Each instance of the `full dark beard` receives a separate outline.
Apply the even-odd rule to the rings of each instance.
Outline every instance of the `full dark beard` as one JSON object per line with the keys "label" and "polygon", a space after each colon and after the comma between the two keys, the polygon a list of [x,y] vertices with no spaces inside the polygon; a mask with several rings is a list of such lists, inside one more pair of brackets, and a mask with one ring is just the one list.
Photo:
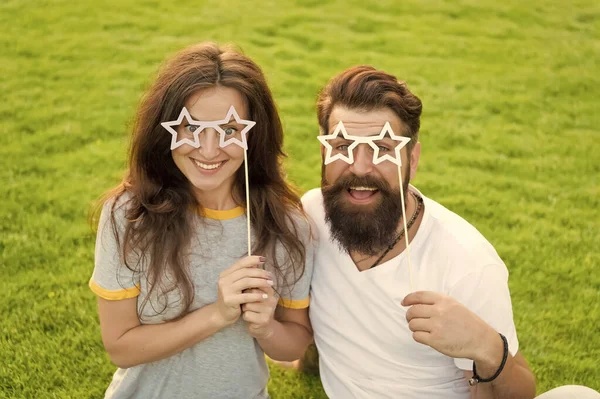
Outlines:
{"label": "full dark beard", "polygon": [[[397,235],[397,227],[400,221],[402,214],[400,195],[399,191],[391,189],[387,181],[369,176],[360,177],[355,175],[350,175],[339,179],[333,185],[329,185],[323,175],[322,182],[322,188],[325,210],[325,219],[331,229],[331,238],[344,252],[356,251],[365,255],[374,256],[382,252],[393,242]],[[357,186],[377,187],[381,197],[376,205],[354,205],[344,198],[348,189]],[[403,181],[404,194],[406,199],[410,172],[407,168]]]}

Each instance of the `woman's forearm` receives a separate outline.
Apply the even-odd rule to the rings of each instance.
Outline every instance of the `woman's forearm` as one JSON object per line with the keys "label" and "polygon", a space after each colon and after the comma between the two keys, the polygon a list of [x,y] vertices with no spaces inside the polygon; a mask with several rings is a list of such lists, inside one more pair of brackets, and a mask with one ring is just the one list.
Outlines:
{"label": "woman's forearm", "polygon": [[288,321],[279,321],[275,320],[273,331],[269,338],[263,339],[256,339],[263,350],[271,359],[279,361],[292,361],[301,358],[309,345],[312,341],[312,335],[308,328],[300,324]]}
{"label": "woman's forearm", "polygon": [[127,331],[106,349],[113,363],[120,368],[126,368],[167,358],[188,348],[202,341],[228,325],[219,314],[215,304],[211,304],[192,312],[178,320],[159,324],[143,325],[137,326]]}

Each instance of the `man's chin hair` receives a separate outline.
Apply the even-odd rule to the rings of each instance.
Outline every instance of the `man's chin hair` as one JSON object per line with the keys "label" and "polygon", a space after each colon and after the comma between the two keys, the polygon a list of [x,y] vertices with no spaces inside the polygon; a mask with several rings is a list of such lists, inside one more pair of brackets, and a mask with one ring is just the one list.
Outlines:
{"label": "man's chin hair", "polygon": [[353,222],[353,231],[349,231],[346,225],[340,226],[340,224],[328,218],[325,219],[328,224],[331,232],[331,241],[338,246],[340,250],[349,253],[353,251],[370,256],[374,256],[384,251],[391,243],[390,237],[395,236],[395,229],[389,234],[381,234],[381,232],[371,228],[363,229],[360,227],[372,223],[372,219],[362,222]]}
{"label": "man's chin hair", "polygon": [[337,198],[324,194],[325,220],[330,228],[332,241],[338,245],[341,249],[347,252],[354,251],[367,255],[374,256],[387,248],[395,238],[397,228],[401,215],[400,203],[392,198],[383,198],[375,207],[349,207]]}
{"label": "man's chin hair", "polygon": [[[360,177],[356,176],[349,176],[339,179],[333,184],[328,184],[323,172],[322,177],[322,191],[325,210],[325,221],[329,225],[331,233],[331,240],[346,252],[354,251],[367,255],[373,256],[382,252],[395,240],[397,233],[397,228],[402,216],[402,210],[399,189],[393,190],[384,180],[369,176]],[[370,206],[353,205],[343,199],[344,193],[352,185],[376,187],[379,191],[379,202]],[[407,170],[403,180],[405,197],[409,194],[407,190],[410,178],[409,170]]]}

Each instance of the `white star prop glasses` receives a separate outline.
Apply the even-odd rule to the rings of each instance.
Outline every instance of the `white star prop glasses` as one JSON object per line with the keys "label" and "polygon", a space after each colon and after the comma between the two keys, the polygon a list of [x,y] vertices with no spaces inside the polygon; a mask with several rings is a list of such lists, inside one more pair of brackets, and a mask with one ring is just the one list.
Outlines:
{"label": "white star prop glasses", "polygon": [[[335,161],[340,160],[350,164],[354,163],[354,150],[361,144],[367,144],[374,150],[373,155],[373,164],[379,164],[386,160],[390,161],[398,166],[402,164],[400,152],[402,148],[408,144],[411,138],[395,135],[388,121],[379,134],[375,136],[357,136],[349,135],[346,130],[341,120],[337,125],[333,133],[329,135],[322,135],[317,137],[326,150],[325,165]],[[386,140],[386,136],[397,143],[394,147],[394,156],[387,154],[380,156],[381,148],[386,148],[381,142]]]}
{"label": "white star prop glasses", "polygon": [[[187,109],[183,107],[176,121],[161,122],[161,125],[172,135],[170,149],[174,150],[181,146],[186,144],[196,148],[201,147],[199,135],[205,128],[212,128],[219,133],[219,146],[223,148],[231,144],[235,144],[244,149],[244,161],[246,196],[247,228],[248,246],[248,255],[251,256],[251,225],[250,208],[248,167],[247,152],[248,148],[246,134],[256,125],[255,121],[241,119],[234,106],[231,105],[224,119],[213,121],[202,121],[194,120]],[[236,125],[243,125],[244,127],[239,133],[233,134],[227,133],[223,127],[233,123],[232,118]],[[192,131],[181,132],[176,129],[183,123],[184,117],[187,121],[187,124],[196,128]]]}
{"label": "white star prop glasses", "polygon": [[[200,143],[199,135],[205,128],[214,128],[219,134],[220,138],[219,147],[225,147],[233,143],[247,150],[247,142],[246,135],[251,128],[255,126],[256,122],[248,120],[241,119],[234,106],[232,105],[224,119],[215,121],[202,121],[194,120],[187,109],[183,107],[179,115],[177,120],[173,121],[162,122],[161,125],[172,135],[171,146],[171,151],[185,144],[187,144],[195,148],[200,148]],[[232,122],[232,117],[237,125],[245,125],[239,134],[239,138],[233,135],[228,135],[222,127]],[[181,133],[176,130],[182,123],[184,118],[187,120],[189,125],[196,127],[194,131],[190,132],[193,139],[190,139],[188,133]]]}
{"label": "white star prop glasses", "polygon": [[[410,247],[408,239],[406,219],[406,206],[402,178],[402,170],[401,149],[410,142],[410,138],[402,136],[395,135],[388,121],[379,134],[375,136],[359,136],[349,135],[346,130],[341,120],[337,125],[333,133],[329,135],[321,135],[317,137],[326,150],[324,164],[326,165],[339,160],[350,164],[354,164],[354,150],[361,144],[368,144],[373,150],[373,164],[377,165],[387,160],[397,165],[400,191],[400,197],[405,240],[409,270],[411,291],[414,291],[412,272],[412,265],[410,257]],[[385,151],[390,151],[393,146],[395,155],[385,154],[380,156],[380,152]],[[398,142],[394,146],[392,142]],[[389,139],[385,137],[389,135]]]}

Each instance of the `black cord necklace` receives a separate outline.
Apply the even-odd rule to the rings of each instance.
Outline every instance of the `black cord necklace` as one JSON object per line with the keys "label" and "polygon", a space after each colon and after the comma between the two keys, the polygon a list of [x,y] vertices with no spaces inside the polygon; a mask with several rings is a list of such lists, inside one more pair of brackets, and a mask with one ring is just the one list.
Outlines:
{"label": "black cord necklace", "polygon": [[[422,207],[423,201],[422,197],[415,194],[411,192],[417,203],[417,206],[411,218],[407,224],[407,230],[409,230],[415,222],[420,213]],[[398,243],[405,233],[404,228],[402,230],[392,243],[388,247],[369,269],[376,267],[381,261],[395,246]]]}

